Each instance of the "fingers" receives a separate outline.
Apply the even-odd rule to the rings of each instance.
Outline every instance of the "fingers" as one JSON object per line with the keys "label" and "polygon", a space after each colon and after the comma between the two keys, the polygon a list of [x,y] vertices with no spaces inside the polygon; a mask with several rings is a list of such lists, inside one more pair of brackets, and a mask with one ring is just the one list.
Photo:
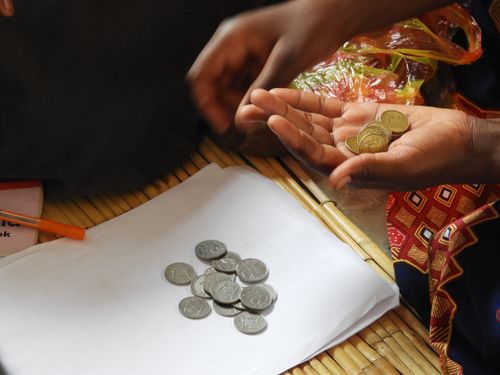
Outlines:
{"label": "fingers", "polygon": [[276,96],[267,91],[261,89],[257,89],[252,92],[251,100],[253,104],[269,114],[275,114],[283,117],[300,130],[311,136],[320,143],[329,145],[331,142],[331,136],[329,130],[324,128],[319,124],[314,123],[313,121],[318,118],[308,112],[298,111]]}
{"label": "fingers", "polygon": [[269,91],[296,109],[308,112],[318,113],[329,118],[341,117],[344,111],[344,102],[337,100],[314,94],[292,89],[278,88]]}
{"label": "fingers", "polygon": [[14,13],[14,7],[13,0],[0,0],[0,15],[8,17],[12,16]]}
{"label": "fingers", "polygon": [[232,123],[234,114],[246,89],[240,89],[235,82],[235,77],[240,77],[248,59],[248,54],[240,40],[242,36],[235,28],[234,23],[227,22],[223,23],[196,59],[186,76],[194,101],[202,115],[209,121],[216,134],[223,134]]}
{"label": "fingers", "polygon": [[278,115],[272,115],[268,120],[269,126],[291,153],[305,164],[313,168],[318,170],[322,173],[327,174],[341,163],[347,158],[333,146],[322,144],[310,135],[299,129],[287,119]]}
{"label": "fingers", "polygon": [[402,157],[396,153],[386,152],[381,153],[365,153],[352,157],[341,164],[329,175],[329,182],[332,187],[336,189],[342,189],[348,184],[360,188],[372,188],[381,189],[400,190],[405,188],[401,184],[404,172],[408,167]]}

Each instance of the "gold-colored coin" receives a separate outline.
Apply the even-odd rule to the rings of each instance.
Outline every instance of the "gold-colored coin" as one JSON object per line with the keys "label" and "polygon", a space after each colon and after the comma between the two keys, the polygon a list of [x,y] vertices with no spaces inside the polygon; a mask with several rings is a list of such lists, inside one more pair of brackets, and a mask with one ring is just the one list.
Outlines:
{"label": "gold-colored coin", "polygon": [[386,134],[387,142],[390,142],[392,139],[392,132],[389,128],[388,125],[383,123],[379,121],[372,121],[368,123],[360,130],[360,132],[369,127],[377,127],[381,129]]}
{"label": "gold-colored coin", "polygon": [[394,136],[398,136],[407,131],[409,127],[409,123],[407,117],[402,113],[398,111],[394,110],[387,110],[382,113],[380,117],[380,122],[386,124],[392,132]]}
{"label": "gold-colored coin", "polygon": [[359,133],[357,139],[359,153],[363,153],[370,152],[368,153],[383,152],[388,150],[389,142],[386,131],[383,127],[377,126],[369,126],[362,129]]}
{"label": "gold-colored coin", "polygon": [[350,151],[355,154],[359,154],[359,148],[357,140],[357,137],[354,136],[346,138],[345,143],[346,148]]}

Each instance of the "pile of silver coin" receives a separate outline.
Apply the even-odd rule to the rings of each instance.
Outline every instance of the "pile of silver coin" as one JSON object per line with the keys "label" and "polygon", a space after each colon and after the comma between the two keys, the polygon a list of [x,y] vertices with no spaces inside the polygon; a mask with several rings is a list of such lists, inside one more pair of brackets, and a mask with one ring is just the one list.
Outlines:
{"label": "pile of silver coin", "polygon": [[196,256],[202,261],[211,264],[202,275],[198,275],[193,267],[186,263],[172,263],[165,269],[166,280],[175,285],[190,285],[192,296],[182,299],[179,304],[179,310],[181,314],[190,319],[200,319],[209,315],[212,310],[208,301],[212,299],[212,307],[218,314],[227,317],[234,317],[234,324],[239,331],[246,334],[256,334],[265,330],[268,325],[262,313],[269,312],[277,298],[277,294],[273,287],[263,282],[267,279],[269,272],[265,263],[258,259],[251,258],[243,259],[237,254],[228,250],[225,244],[216,240],[205,240],[196,245],[195,250]]}

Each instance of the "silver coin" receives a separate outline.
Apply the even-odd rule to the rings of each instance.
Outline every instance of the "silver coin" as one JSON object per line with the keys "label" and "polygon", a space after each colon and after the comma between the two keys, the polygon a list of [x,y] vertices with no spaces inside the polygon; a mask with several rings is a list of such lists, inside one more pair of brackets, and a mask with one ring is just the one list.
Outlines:
{"label": "silver coin", "polygon": [[174,263],[169,265],[166,269],[164,273],[167,280],[173,284],[178,285],[185,285],[191,283],[195,279],[197,275],[193,267],[187,263],[183,263],[179,262],[180,263]]}
{"label": "silver coin", "polygon": [[228,317],[232,317],[237,315],[241,313],[241,310],[238,309],[231,305],[226,305],[220,304],[215,301],[213,301],[213,310],[219,314],[220,315]]}
{"label": "silver coin", "polygon": [[243,311],[250,310],[242,304],[241,301],[239,301],[237,302],[232,304],[232,306],[233,306],[237,309]]}
{"label": "silver coin", "polygon": [[195,252],[197,256],[201,259],[206,260],[211,260],[220,258],[224,256],[227,252],[227,248],[225,244],[219,241],[213,240],[208,240],[198,243],[195,247]]}
{"label": "silver coin", "polygon": [[257,259],[249,258],[245,259],[238,263],[236,270],[237,274],[243,282],[252,283],[259,282],[265,279],[268,275],[268,269],[265,263]]}
{"label": "silver coin", "polygon": [[192,294],[195,296],[203,298],[210,298],[210,295],[204,291],[203,287],[203,283],[206,275],[202,275],[197,277],[191,282],[190,287]]}
{"label": "silver coin", "polygon": [[203,289],[212,296],[212,288],[214,284],[218,281],[223,280],[231,280],[232,282],[232,277],[229,275],[224,273],[217,272],[206,275],[203,284]]}
{"label": "silver coin", "polygon": [[224,304],[231,304],[237,302],[240,298],[241,289],[239,285],[235,282],[231,280],[218,280],[212,285],[211,290],[211,295],[215,301]]}
{"label": "silver coin", "polygon": [[243,312],[236,316],[234,320],[234,324],[239,331],[246,334],[255,334],[260,332],[264,330],[267,326],[267,322],[264,317],[259,314],[248,312]]}
{"label": "silver coin", "polygon": [[240,300],[243,305],[252,310],[263,310],[270,306],[272,302],[272,297],[269,290],[265,287],[259,284],[246,287],[241,290]]}
{"label": "silver coin", "polygon": [[276,301],[278,296],[276,291],[271,285],[264,283],[259,283],[261,284],[257,284],[262,286],[268,290],[271,296],[273,304]]}
{"label": "silver coin", "polygon": [[217,272],[217,270],[212,266],[208,267],[204,272],[204,275],[206,275]]}
{"label": "silver coin", "polygon": [[201,298],[192,296],[191,297],[187,297],[181,300],[179,304],[179,310],[181,314],[188,318],[193,319],[200,319],[205,317],[209,315],[211,311],[211,309],[207,301]]}
{"label": "silver coin", "polygon": [[233,252],[227,252],[222,258],[214,260],[211,261],[213,267],[218,271],[228,273],[232,273],[236,272],[236,268],[237,264],[241,261],[241,257],[237,254]]}

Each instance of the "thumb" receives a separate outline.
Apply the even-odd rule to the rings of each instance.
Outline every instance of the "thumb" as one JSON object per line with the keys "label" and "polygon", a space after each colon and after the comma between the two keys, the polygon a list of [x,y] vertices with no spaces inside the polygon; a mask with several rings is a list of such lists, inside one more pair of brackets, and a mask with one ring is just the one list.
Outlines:
{"label": "thumb", "polygon": [[401,181],[407,169],[401,159],[388,152],[381,153],[364,153],[348,159],[339,165],[329,176],[329,182],[332,187],[336,189],[341,189],[349,184],[358,188],[382,189],[391,190],[400,190],[403,188]]}
{"label": "thumb", "polygon": [[[292,80],[301,72],[307,68],[307,66],[301,66],[304,64],[297,63],[301,60],[297,57],[297,52],[294,44],[287,42],[285,38],[281,38],[276,43],[261,71],[255,80],[250,86],[240,104],[240,108],[245,105],[250,103],[250,96],[253,90],[260,88],[268,90],[278,87],[287,87]],[[246,132],[254,124],[237,119],[236,125],[241,131]]]}

